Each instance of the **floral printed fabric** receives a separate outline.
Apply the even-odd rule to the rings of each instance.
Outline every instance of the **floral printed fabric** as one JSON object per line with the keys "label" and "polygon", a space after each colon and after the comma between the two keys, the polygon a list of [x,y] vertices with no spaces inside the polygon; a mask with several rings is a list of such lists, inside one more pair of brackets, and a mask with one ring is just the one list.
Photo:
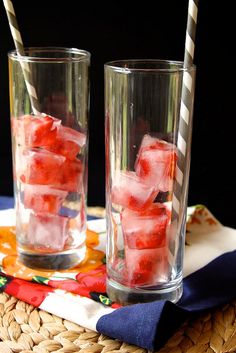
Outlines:
{"label": "floral printed fabric", "polygon": [[[88,221],[87,240],[87,253],[86,258],[82,265],[71,270],[59,271],[42,271],[30,269],[24,266],[18,261],[16,249],[15,230],[14,226],[0,226],[0,256],[1,264],[0,289],[7,292],[11,291],[11,294],[22,299],[33,305],[38,306],[47,294],[47,293],[57,289],[61,290],[92,299],[103,304],[115,308],[119,306],[110,301],[106,293],[106,278],[105,255],[105,220]],[[192,234],[199,233],[199,228],[202,234],[215,231],[224,228],[207,209],[201,205],[192,207],[188,208],[188,215],[186,245],[186,251],[188,255],[189,248],[193,245],[191,241]],[[32,297],[32,288],[37,288],[39,299]],[[32,284],[37,282],[37,286]],[[22,298],[22,293],[26,293]]]}
{"label": "floral printed fabric", "polygon": [[[0,286],[0,290],[11,291],[11,294],[17,297],[20,295],[21,299],[33,305],[39,306],[40,300],[32,299],[32,288],[38,288],[41,302],[48,292],[52,292],[53,288],[67,291],[76,295],[84,296],[112,307],[117,307],[117,305],[111,302],[107,296],[105,287],[106,281],[106,277],[105,254],[103,250],[99,249],[104,242],[104,235],[103,230],[99,233],[88,229],[86,242],[87,246],[87,252],[85,261],[79,267],[64,271],[46,271],[33,270],[22,265],[18,260],[16,249],[15,230],[14,226],[6,227],[0,226],[0,251],[1,263]],[[20,294],[19,287],[25,294],[25,298]],[[32,284],[37,282],[37,287]],[[45,296],[41,295],[45,290]]]}

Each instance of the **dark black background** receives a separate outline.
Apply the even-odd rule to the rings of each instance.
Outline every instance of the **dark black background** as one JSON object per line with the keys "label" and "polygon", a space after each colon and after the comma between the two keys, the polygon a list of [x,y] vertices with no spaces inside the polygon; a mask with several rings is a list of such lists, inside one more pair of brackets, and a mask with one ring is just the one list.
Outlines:
{"label": "dark black background", "polygon": [[[105,200],[104,159],[104,112],[103,107],[104,95],[103,64],[109,60],[135,58],[153,58],[183,60],[188,0],[144,2],[140,5],[130,2],[88,2],[72,0],[67,1],[45,0],[36,1],[20,0],[14,2],[15,10],[25,46],[56,46],[75,47],[91,51],[91,71],[90,149],[89,154],[89,182],[88,205],[104,205]],[[193,129],[192,158],[189,191],[189,205],[203,203],[226,225],[236,227],[236,199],[235,184],[236,178],[235,167],[236,161],[235,70],[233,50],[235,42],[232,1],[200,0],[195,55],[195,63],[197,67],[197,75]],[[3,4],[0,3],[0,157],[1,164],[0,175],[0,195],[12,195],[12,180],[9,111],[8,91],[7,52],[14,47]]]}

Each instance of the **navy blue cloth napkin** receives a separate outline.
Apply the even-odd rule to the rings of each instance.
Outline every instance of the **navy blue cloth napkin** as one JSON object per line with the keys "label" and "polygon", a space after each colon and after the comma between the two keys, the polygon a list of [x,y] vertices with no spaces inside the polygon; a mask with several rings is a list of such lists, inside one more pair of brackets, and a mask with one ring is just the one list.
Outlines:
{"label": "navy blue cloth napkin", "polygon": [[14,207],[14,201],[13,197],[1,196],[0,199],[0,210],[9,209]]}
{"label": "navy blue cloth napkin", "polygon": [[185,278],[183,282],[184,286],[183,296],[176,305],[168,301],[158,301],[145,304],[138,304],[120,308],[110,314],[102,316],[98,321],[97,326],[97,330],[107,335],[138,346],[151,350],[159,349],[183,322],[188,318],[229,302],[236,298],[236,250],[223,254],[204,267]]}

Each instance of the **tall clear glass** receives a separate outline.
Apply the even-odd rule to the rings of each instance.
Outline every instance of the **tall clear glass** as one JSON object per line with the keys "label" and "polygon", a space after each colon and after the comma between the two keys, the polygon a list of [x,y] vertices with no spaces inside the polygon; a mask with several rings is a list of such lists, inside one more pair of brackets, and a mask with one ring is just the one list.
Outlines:
{"label": "tall clear glass", "polygon": [[18,56],[15,51],[9,52],[9,71],[10,105],[13,161],[15,206],[16,210],[16,232],[19,260],[25,265],[33,268],[50,269],[64,269],[73,267],[82,261],[85,257],[86,250],[85,241],[86,219],[87,180],[89,77],[90,54],[83,50],[63,48],[26,48],[24,56]]}
{"label": "tall clear glass", "polygon": [[[179,152],[177,147],[180,116],[180,108],[183,74],[186,70],[191,76],[193,89],[195,77],[195,66],[184,70],[182,62],[152,60],[126,60],[107,63],[105,67],[106,161],[106,201],[107,223],[107,291],[112,300],[124,304],[166,299],[176,302],[182,294],[182,275],[185,235],[187,196],[189,174],[192,121],[192,106],[189,113],[189,123],[190,127],[188,131],[186,155],[183,168],[183,181],[179,204],[179,214],[175,214],[173,210],[174,191],[176,187],[175,175]],[[194,88],[190,94],[193,103]]]}

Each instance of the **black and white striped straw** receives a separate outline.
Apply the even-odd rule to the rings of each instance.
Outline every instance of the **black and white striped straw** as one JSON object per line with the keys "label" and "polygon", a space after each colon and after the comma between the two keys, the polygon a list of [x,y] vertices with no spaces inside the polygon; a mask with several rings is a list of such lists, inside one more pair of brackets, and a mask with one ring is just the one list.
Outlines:
{"label": "black and white striped straw", "polygon": [[[19,57],[24,56],[25,54],[22,38],[19,29],[13,5],[11,1],[12,0],[3,0],[4,5],[7,15],[10,28],[11,32],[14,42],[17,53]],[[31,103],[32,109],[34,114],[40,114],[39,107],[39,105],[37,95],[34,85],[32,81],[32,77],[29,66],[28,62],[21,60],[20,62],[22,69],[27,89]]]}
{"label": "black and white striped straw", "polygon": [[[184,175],[186,166],[187,148],[189,143],[191,124],[190,117],[190,113],[192,109],[193,103],[193,94],[192,90],[194,89],[193,78],[190,71],[185,70],[183,74],[182,90],[181,94],[180,115],[179,127],[177,141],[177,146],[179,153],[177,164],[176,173],[176,178],[173,196],[172,205],[172,222],[174,219],[178,220],[180,212],[180,200],[183,189]],[[184,65],[184,69],[190,68],[193,64],[194,53],[195,45],[195,40],[197,20],[198,8],[198,0],[189,0],[188,9],[188,16],[186,34],[185,44]]]}

